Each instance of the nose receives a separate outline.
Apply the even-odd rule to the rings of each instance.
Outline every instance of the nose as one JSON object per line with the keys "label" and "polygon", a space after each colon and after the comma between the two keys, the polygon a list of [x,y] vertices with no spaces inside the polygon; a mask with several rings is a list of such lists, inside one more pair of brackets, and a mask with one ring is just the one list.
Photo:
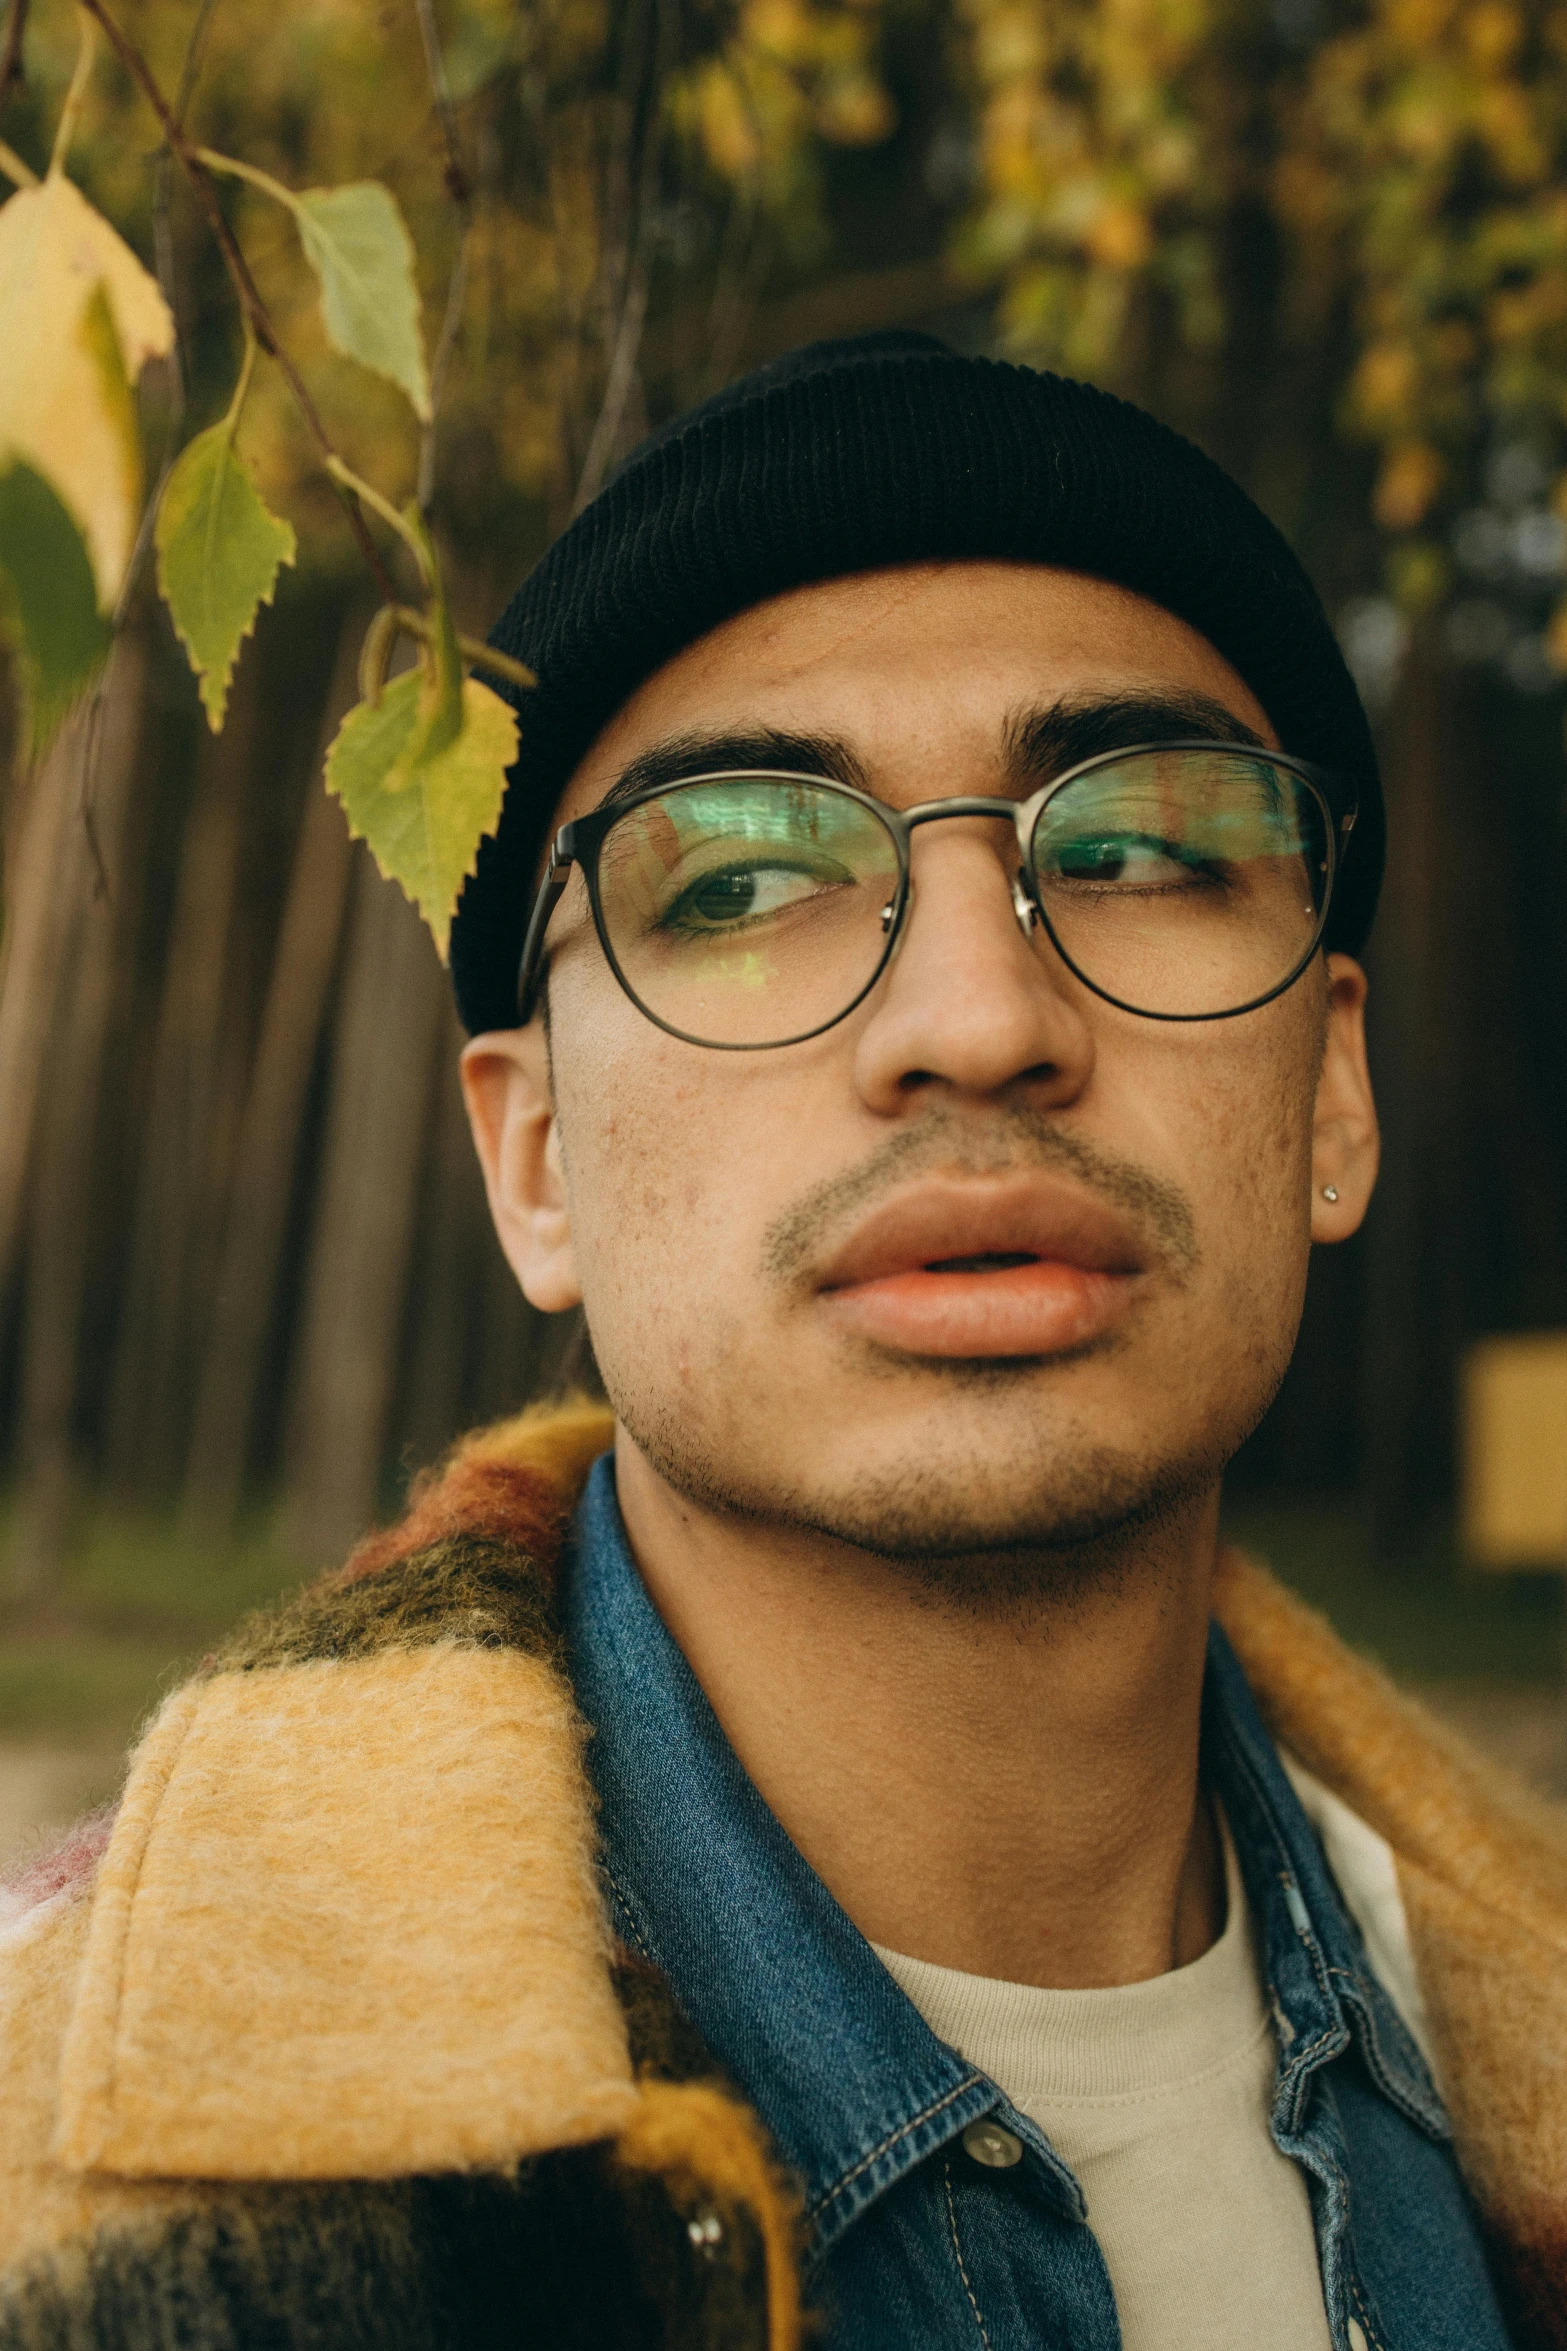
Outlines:
{"label": "nose", "polygon": [[1086,992],[1032,919],[1033,908],[1018,878],[1015,836],[998,822],[964,818],[917,831],[911,851],[911,901],[897,950],[872,999],[856,1048],[856,1083],[869,1108],[895,1115],[914,1093],[933,1088],[976,1100],[1023,1088],[1036,1106],[1063,1106],[1081,1094],[1094,1068],[1095,1045]]}

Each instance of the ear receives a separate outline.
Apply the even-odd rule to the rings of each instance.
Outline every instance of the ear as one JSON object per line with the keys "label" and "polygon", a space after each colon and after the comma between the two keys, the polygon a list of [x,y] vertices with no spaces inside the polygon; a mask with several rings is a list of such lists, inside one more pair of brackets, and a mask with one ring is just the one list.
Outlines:
{"label": "ear", "polygon": [[461,1078],[470,1125],[484,1177],[493,1221],[503,1250],[528,1301],[543,1312],[559,1312],[581,1304],[542,1018],[524,1028],[483,1034],[470,1041],[461,1058]]}
{"label": "ear", "polygon": [[[1364,1018],[1368,982],[1360,964],[1342,953],[1327,956],[1328,1002],[1326,1038],[1317,1089],[1313,1130],[1311,1236],[1314,1242],[1341,1241],[1360,1227],[1374,1187],[1381,1153],[1379,1130],[1366,1055]],[[1323,1198],[1329,1188],[1338,1195],[1334,1201]]]}

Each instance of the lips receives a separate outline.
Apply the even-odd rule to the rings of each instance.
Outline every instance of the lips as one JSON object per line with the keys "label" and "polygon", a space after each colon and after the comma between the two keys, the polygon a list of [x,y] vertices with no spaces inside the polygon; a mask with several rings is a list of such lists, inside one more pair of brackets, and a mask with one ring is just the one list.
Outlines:
{"label": "lips", "polygon": [[1125,1311],[1149,1270],[1149,1251],[1127,1219],[1074,1185],[1041,1172],[997,1179],[930,1179],[879,1207],[855,1229],[818,1278],[818,1298],[841,1326],[888,1349],[919,1355],[977,1359],[1056,1355],[1084,1346],[1107,1332]]}

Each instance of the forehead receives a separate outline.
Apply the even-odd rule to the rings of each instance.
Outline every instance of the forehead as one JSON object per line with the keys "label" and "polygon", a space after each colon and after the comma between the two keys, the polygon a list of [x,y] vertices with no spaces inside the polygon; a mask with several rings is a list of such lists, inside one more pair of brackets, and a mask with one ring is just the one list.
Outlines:
{"label": "forehead", "polygon": [[642,684],[605,727],[571,779],[559,811],[564,820],[596,804],[629,762],[671,737],[732,727],[826,734],[851,746],[873,787],[895,798],[920,798],[936,769],[959,762],[974,775],[994,767],[1003,755],[1006,724],[1016,713],[1058,701],[1173,692],[1216,700],[1267,742],[1276,740],[1266,715],[1244,681],[1198,631],[1142,596],[1085,575],[1038,565],[964,561],[876,571],[801,588],[736,615],[682,651]]}

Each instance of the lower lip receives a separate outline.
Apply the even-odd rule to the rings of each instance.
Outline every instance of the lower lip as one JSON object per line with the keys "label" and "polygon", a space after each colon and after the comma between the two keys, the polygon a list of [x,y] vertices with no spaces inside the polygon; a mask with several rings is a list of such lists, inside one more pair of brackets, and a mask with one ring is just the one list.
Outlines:
{"label": "lower lip", "polygon": [[976,1359],[1055,1355],[1078,1348],[1102,1335],[1122,1312],[1136,1276],[1095,1271],[1047,1260],[992,1271],[936,1272],[918,1269],[846,1286],[823,1294],[835,1317],[861,1337],[900,1352],[928,1356]]}

